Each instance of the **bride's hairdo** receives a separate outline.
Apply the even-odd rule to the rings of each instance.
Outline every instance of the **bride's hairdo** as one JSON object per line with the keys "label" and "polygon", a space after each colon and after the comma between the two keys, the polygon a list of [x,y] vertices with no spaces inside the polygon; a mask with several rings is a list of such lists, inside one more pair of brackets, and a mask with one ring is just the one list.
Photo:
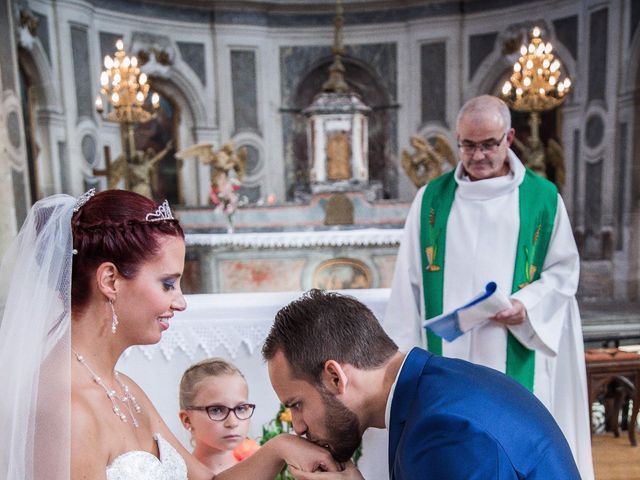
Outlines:
{"label": "bride's hairdo", "polygon": [[87,200],[72,216],[73,251],[72,286],[72,308],[76,310],[85,307],[90,294],[91,277],[99,265],[104,262],[113,262],[121,274],[127,278],[135,276],[141,263],[158,254],[159,240],[162,236],[174,236],[184,238],[184,233],[177,220],[173,219],[171,215],[149,216],[168,209],[166,202],[161,205],[139,194],[123,190],[108,190],[96,194]]}

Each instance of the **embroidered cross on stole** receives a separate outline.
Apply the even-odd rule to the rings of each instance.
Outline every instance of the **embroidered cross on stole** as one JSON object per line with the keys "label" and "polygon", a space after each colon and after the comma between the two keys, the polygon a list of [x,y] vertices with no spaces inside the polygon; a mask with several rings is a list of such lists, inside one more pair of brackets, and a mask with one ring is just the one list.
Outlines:
{"label": "embroidered cross on stole", "polygon": [[[520,225],[512,287],[512,294],[539,278],[552,234],[557,206],[557,190],[554,184],[527,169],[523,181],[519,187],[519,205]],[[444,268],[447,223],[457,186],[453,171],[431,181],[424,192],[421,209],[421,227],[420,236],[422,263],[423,290],[425,309],[425,319],[434,317],[443,313],[443,290]],[[508,330],[507,335],[507,357],[505,373],[533,392],[534,381],[535,352],[525,347]],[[442,355],[442,338],[427,329],[427,349],[434,354]]]}

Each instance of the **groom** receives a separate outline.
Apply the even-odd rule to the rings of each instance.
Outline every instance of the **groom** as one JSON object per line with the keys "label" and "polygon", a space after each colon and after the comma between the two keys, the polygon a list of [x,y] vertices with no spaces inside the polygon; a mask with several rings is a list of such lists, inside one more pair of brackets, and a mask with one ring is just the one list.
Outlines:
{"label": "groom", "polygon": [[[300,435],[329,449],[338,462],[347,462],[361,442],[362,435],[368,427],[387,428],[389,432],[389,477],[396,480],[489,478],[512,479],[580,479],[579,474],[568,445],[559,428],[544,406],[527,390],[500,372],[463,361],[435,356],[417,347],[407,354],[400,352],[367,307],[352,297],[312,290],[279,311],[262,350],[273,387],[281,401],[291,409],[294,430]],[[345,471],[337,473],[303,472],[290,465],[296,479],[361,479],[360,473],[349,464]]]}

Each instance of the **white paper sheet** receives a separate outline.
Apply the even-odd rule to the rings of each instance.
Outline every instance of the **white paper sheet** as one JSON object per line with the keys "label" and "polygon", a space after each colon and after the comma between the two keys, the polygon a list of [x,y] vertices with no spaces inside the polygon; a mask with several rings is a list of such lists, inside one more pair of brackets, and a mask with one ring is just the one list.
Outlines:
{"label": "white paper sheet", "polygon": [[500,311],[511,307],[511,302],[498,290],[495,282],[489,282],[485,287],[484,291],[480,292],[464,305],[451,311],[425,321],[422,325],[427,328],[439,336],[450,342],[462,335],[466,332],[483,324]]}

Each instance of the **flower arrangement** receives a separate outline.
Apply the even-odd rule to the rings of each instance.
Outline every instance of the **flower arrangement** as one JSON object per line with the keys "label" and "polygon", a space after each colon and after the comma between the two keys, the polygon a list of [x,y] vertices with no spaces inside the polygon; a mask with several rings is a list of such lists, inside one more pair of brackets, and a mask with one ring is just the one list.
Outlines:
{"label": "flower arrangement", "polygon": [[[282,433],[291,433],[293,428],[292,425],[292,418],[290,409],[281,404],[276,416],[268,423],[262,427],[262,436],[259,441],[260,445],[262,445],[272,438]],[[288,471],[287,465],[285,465],[280,473],[276,476],[274,480],[293,480],[293,478]]]}
{"label": "flower arrangement", "polygon": [[229,234],[233,232],[233,216],[238,207],[246,204],[246,198],[239,196],[237,192],[240,189],[241,183],[237,178],[231,178],[226,176],[218,182],[211,185],[210,196],[211,203],[216,206],[215,210],[224,214],[227,218]]}
{"label": "flower arrangement", "polygon": [[[281,404],[279,409],[274,418],[262,427],[262,436],[259,440],[260,445],[262,445],[272,438],[282,433],[292,433],[293,429],[292,422],[292,414],[290,409]],[[293,478],[288,471],[287,465],[285,465],[280,473],[276,476],[274,480],[293,480]],[[353,455],[351,460],[357,467],[358,461],[362,455],[362,446],[360,445]]]}

